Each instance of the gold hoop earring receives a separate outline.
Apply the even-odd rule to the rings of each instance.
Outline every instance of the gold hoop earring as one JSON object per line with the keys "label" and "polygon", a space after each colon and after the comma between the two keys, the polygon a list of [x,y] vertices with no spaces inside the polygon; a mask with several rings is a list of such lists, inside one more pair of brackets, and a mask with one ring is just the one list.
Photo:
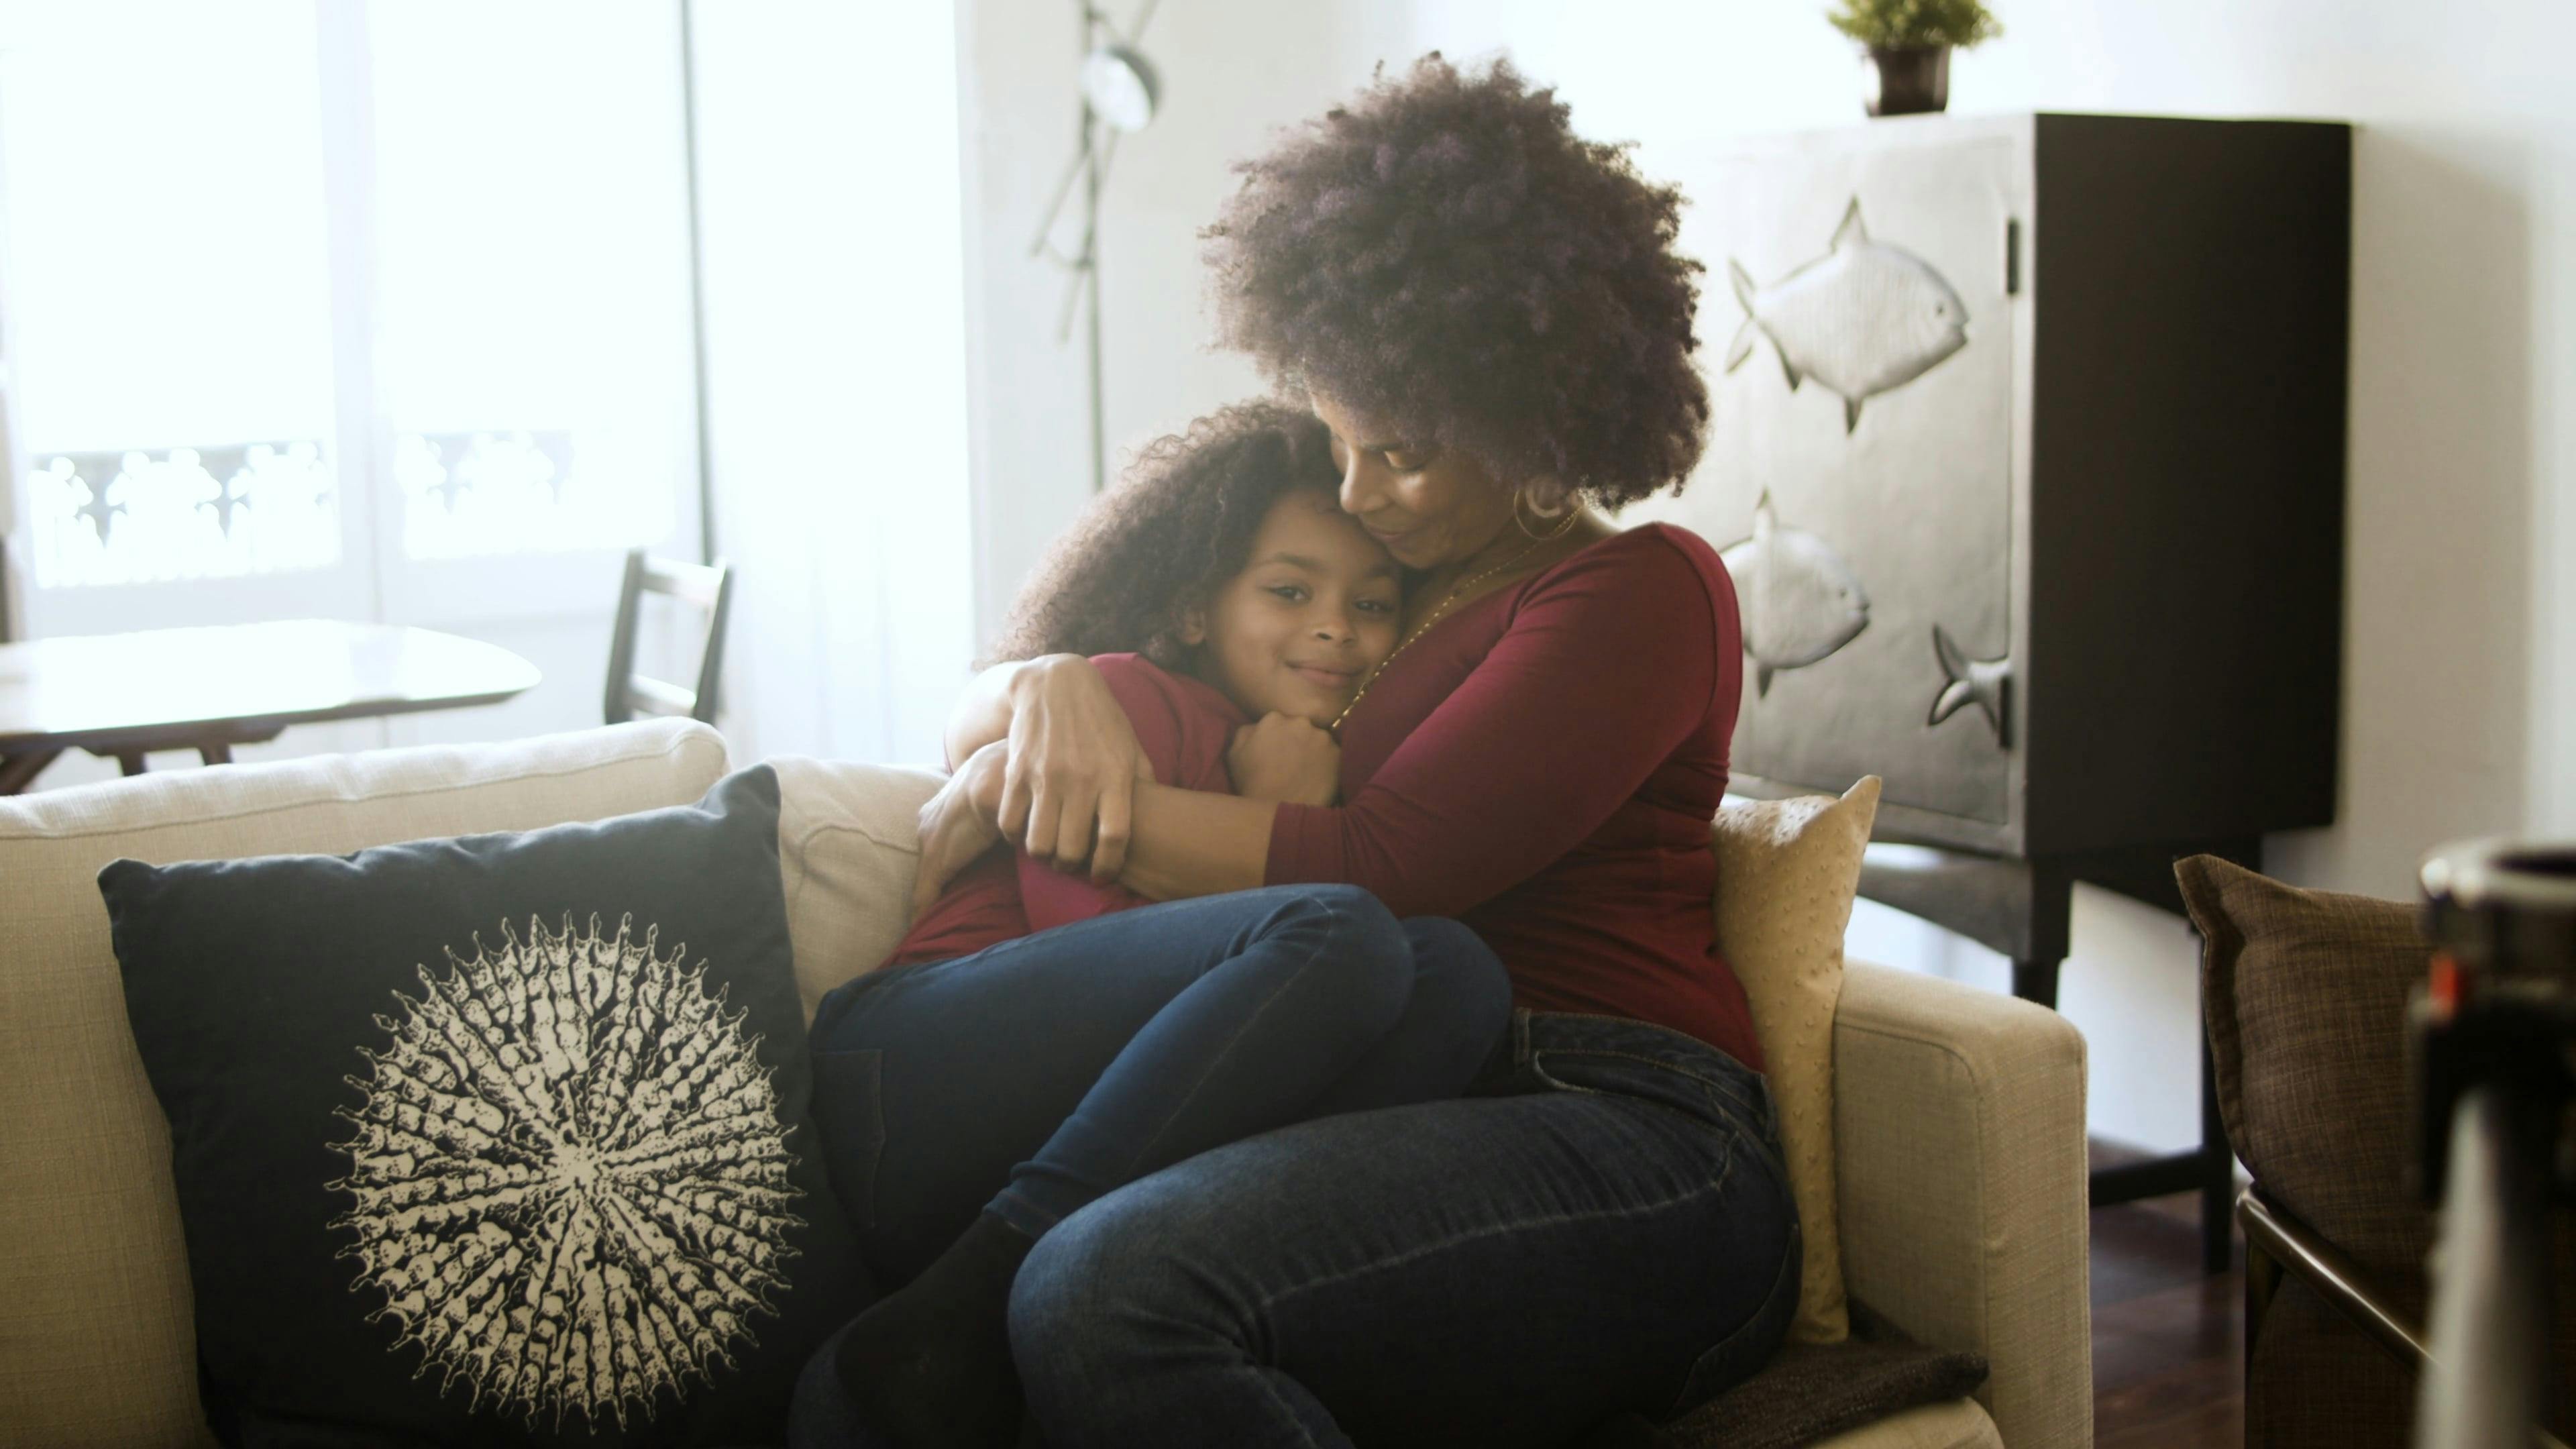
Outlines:
{"label": "gold hoop earring", "polygon": [[1522,520],[1522,508],[1527,489],[1516,489],[1512,495],[1511,510],[1513,521],[1524,535],[1536,542],[1548,542],[1565,536],[1579,520],[1581,510],[1570,501],[1557,513],[1542,512],[1534,503],[1529,506],[1531,514],[1543,522],[1555,521],[1555,526],[1550,531],[1542,533]]}

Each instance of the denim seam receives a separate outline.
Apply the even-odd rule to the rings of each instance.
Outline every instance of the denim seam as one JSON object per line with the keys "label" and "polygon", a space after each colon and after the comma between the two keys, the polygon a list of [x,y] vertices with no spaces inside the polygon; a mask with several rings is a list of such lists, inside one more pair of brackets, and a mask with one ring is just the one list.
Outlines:
{"label": "denim seam", "polygon": [[1579,1047],[1539,1047],[1533,1056],[1547,1055],[1599,1057],[1635,1062],[1685,1077],[1711,1088],[1725,1090],[1716,1080],[1704,1074],[1649,1056],[1607,1048]]}
{"label": "denim seam", "polygon": [[1777,1119],[1747,1123],[1737,1114],[1748,1110],[1731,1099],[1722,1099],[1719,1089],[1702,1080],[1701,1089],[1709,1099],[1712,1112],[1724,1117],[1733,1125],[1733,1139],[1729,1147],[1749,1144],[1771,1169],[1778,1182],[1784,1185],[1790,1180],[1778,1143]]}
{"label": "denim seam", "polygon": [[996,1195],[1046,1221],[1049,1230],[1063,1221],[1062,1216],[1047,1209],[1017,1190],[1016,1184],[1008,1184]]}
{"label": "denim seam", "polygon": [[1700,1368],[1713,1355],[1728,1351],[1759,1324],[1775,1305],[1782,1290],[1800,1287],[1803,1271],[1803,1228],[1793,1217],[1780,1267],[1776,1270],[1773,1288],[1741,1324],[1696,1356],[1684,1372],[1683,1381],[1661,1415],[1656,1416],[1659,1422],[1669,1419],[1694,1396]]}
{"label": "denim seam", "polygon": [[1256,1374],[1255,1378],[1270,1401],[1279,1408],[1291,1426],[1295,1428],[1302,1443],[1313,1449],[1322,1449],[1320,1442],[1316,1439],[1294,1407],[1280,1395],[1267,1374]]}
{"label": "denim seam", "polygon": [[1243,1019],[1235,1033],[1177,1103],[1125,1167],[1131,1175],[1138,1163],[1149,1159],[1163,1137],[1238,1046],[1266,1016],[1278,1000],[1303,982],[1307,973],[1342,933],[1343,913],[1325,897],[1309,897],[1326,909],[1331,922],[1324,938],[1256,1010]]}
{"label": "denim seam", "polygon": [[1295,1295],[1409,1263],[1478,1240],[1532,1229],[1571,1226],[1590,1222],[1639,1217],[1668,1210],[1723,1191],[1730,1174],[1723,1168],[1718,1178],[1680,1194],[1633,1207],[1558,1214],[1540,1218],[1525,1219],[1464,1232],[1404,1252],[1392,1254],[1340,1272],[1313,1279],[1264,1295],[1253,1304],[1255,1312],[1265,1311],[1278,1302]]}

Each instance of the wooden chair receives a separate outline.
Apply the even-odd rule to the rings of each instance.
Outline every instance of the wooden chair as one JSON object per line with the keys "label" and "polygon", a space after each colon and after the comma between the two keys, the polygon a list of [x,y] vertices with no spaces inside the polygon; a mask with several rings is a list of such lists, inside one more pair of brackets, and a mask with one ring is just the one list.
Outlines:
{"label": "wooden chair", "polygon": [[[627,555],[606,680],[605,721],[614,725],[641,715],[686,717],[713,724],[718,710],[721,669],[732,582],[730,566],[722,561],[707,566],[651,558],[638,548]],[[636,643],[644,593],[672,596],[704,612],[706,629],[695,690],[635,672]]]}

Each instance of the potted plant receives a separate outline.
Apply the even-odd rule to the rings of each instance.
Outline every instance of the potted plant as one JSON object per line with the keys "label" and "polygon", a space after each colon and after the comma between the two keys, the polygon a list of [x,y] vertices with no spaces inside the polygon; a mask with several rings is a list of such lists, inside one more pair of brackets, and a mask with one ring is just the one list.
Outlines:
{"label": "potted plant", "polygon": [[2001,35],[2002,27],[1981,0],[1840,0],[1826,15],[1831,25],[1862,44],[1870,61],[1864,75],[1864,105],[1871,116],[1936,112],[1946,109],[1949,54],[1952,49],[1970,47]]}

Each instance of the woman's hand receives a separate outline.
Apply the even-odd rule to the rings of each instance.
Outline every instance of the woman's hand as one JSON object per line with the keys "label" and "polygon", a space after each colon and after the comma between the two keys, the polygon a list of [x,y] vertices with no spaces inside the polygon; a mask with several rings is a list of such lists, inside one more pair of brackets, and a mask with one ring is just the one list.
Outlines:
{"label": "woman's hand", "polygon": [[1090,878],[1100,885],[1115,881],[1125,865],[1133,816],[1135,782],[1154,778],[1129,720],[1095,666],[1080,655],[1054,655],[1033,662],[1013,676],[1010,687],[1011,721],[997,820],[1004,837],[1019,842],[1031,857],[1071,871],[1088,861]]}
{"label": "woman's hand", "polygon": [[918,812],[920,861],[912,898],[913,919],[917,921],[959,873],[1003,838],[996,823],[1007,756],[1005,744],[998,741],[977,751]]}
{"label": "woman's hand", "polygon": [[1341,752],[1333,736],[1307,719],[1274,712],[1254,724],[1237,729],[1228,750],[1228,766],[1238,795],[1249,799],[1329,807],[1338,796]]}

